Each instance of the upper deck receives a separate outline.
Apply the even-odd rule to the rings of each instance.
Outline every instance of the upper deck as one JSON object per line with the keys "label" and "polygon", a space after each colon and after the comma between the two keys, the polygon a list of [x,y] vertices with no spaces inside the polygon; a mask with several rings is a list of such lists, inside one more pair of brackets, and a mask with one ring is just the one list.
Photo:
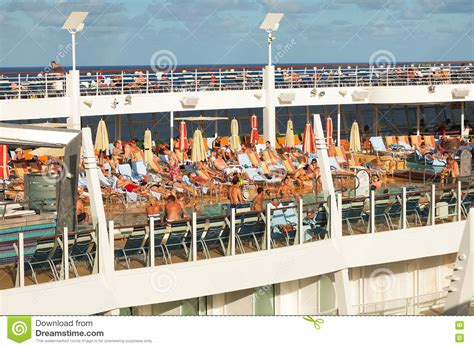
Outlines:
{"label": "upper deck", "polygon": [[[134,113],[264,107],[268,97],[262,92],[269,88],[264,85],[265,66],[239,67],[225,67],[208,68],[179,68],[167,70],[150,69],[110,70],[84,70],[79,72],[79,90],[82,116]],[[327,105],[338,105],[364,103],[431,103],[474,100],[471,91],[474,80],[474,68],[471,62],[447,63],[421,63],[396,66],[352,65],[338,66],[280,66],[275,68],[274,82],[275,94],[273,102],[275,106]],[[0,116],[5,120],[29,119],[66,116],[72,88],[68,86],[67,75],[43,72],[0,72]],[[197,97],[197,104],[189,105],[182,101],[186,97]],[[120,96],[130,96],[125,102]]]}

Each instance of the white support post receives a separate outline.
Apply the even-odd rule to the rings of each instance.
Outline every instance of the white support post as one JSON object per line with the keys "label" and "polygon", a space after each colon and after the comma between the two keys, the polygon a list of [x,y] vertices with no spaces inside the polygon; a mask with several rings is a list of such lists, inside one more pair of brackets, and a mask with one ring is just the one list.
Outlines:
{"label": "white support post", "polygon": [[407,225],[406,205],[406,187],[403,187],[402,190],[402,207],[401,222],[401,227],[402,229],[406,229]]}
{"label": "white support post", "polygon": [[235,256],[236,252],[235,248],[236,238],[236,233],[235,229],[236,223],[236,219],[235,214],[236,216],[236,212],[235,208],[232,208],[231,211],[231,224],[229,246],[229,252],[230,256]]}
{"label": "white support post", "polygon": [[456,205],[457,221],[461,221],[462,219],[462,205],[461,207],[462,199],[462,192],[461,181],[459,181],[457,182],[456,199]]}
{"label": "white support post", "polygon": [[68,129],[81,130],[81,115],[80,108],[81,110],[80,93],[80,72],[77,70],[72,70],[67,73],[66,78],[66,94],[69,99],[69,116],[67,120],[67,125]]}
{"label": "white support post", "polygon": [[25,276],[24,272],[25,268],[25,261],[24,256],[25,258],[24,249],[24,236],[22,232],[21,231],[18,235],[18,267],[19,269],[17,273],[18,277],[18,279],[17,283],[19,287],[24,287],[25,285]]}
{"label": "white support post", "polygon": [[304,203],[302,198],[298,198],[298,228],[297,241],[293,244],[297,245],[298,244],[303,244],[305,240],[304,235],[304,228],[303,224],[304,214]]}
{"label": "white support post", "polygon": [[276,147],[276,123],[275,100],[275,66],[266,66],[264,70],[263,77],[263,87],[265,95],[265,106],[263,109],[263,133],[265,141],[270,141],[271,145]]}
{"label": "white support post", "polygon": [[370,233],[375,233],[375,190],[370,190]]}
{"label": "white support post", "polygon": [[265,247],[262,249],[269,250],[271,249],[271,207],[269,202],[266,207],[266,214],[265,218],[266,222],[265,237],[264,239],[265,243]]}
{"label": "white support post", "polygon": [[[192,213],[192,261],[197,261],[197,214],[194,210]],[[235,251],[234,249],[234,253],[235,255]]]}
{"label": "white support post", "polygon": [[62,271],[63,280],[68,280],[69,278],[69,252],[68,247],[69,249],[69,243],[68,228],[64,226],[62,238],[63,240],[63,273]]}
{"label": "white support post", "polygon": [[416,112],[416,116],[417,132],[417,136],[420,136],[420,105],[417,105]]}
{"label": "white support post", "polygon": [[96,162],[92,140],[91,128],[82,128],[82,143],[84,163],[86,174],[87,184],[90,200],[90,210],[92,217],[92,223],[97,232],[96,240],[97,244],[96,259],[94,265],[94,273],[103,273],[107,276],[111,275],[114,270],[113,253],[111,253],[110,240],[107,234],[107,225],[100,186],[99,175],[98,173],[99,169]]}
{"label": "white support post", "polygon": [[149,226],[149,261],[148,263],[150,267],[154,267],[155,265],[155,233],[154,235],[155,227],[155,219],[154,217],[150,217]]}
{"label": "white support post", "polygon": [[461,102],[461,137],[463,137],[464,129],[465,112],[464,108],[465,108],[464,102]]}
{"label": "white support post", "polygon": [[340,132],[341,130],[340,123],[341,125],[341,114],[340,110],[341,106],[339,105],[338,104],[337,119],[337,146],[341,146]]}
{"label": "white support post", "polygon": [[339,311],[339,315],[350,315],[354,314],[353,311],[350,282],[348,272],[348,268],[340,270],[334,273],[336,294],[338,305]]}
{"label": "white support post", "polygon": [[325,197],[328,201],[328,205],[330,210],[330,228],[331,238],[336,237],[342,237],[342,225],[341,216],[336,205],[336,196],[329,161],[327,145],[324,137],[324,133],[322,125],[320,114],[313,114],[313,125],[315,132],[315,138],[318,161],[320,168],[322,187]]}
{"label": "white support post", "polygon": [[174,143],[173,139],[174,133],[174,112],[172,111],[170,111],[170,150],[173,151],[174,149]]}
{"label": "white support post", "polygon": [[436,188],[435,184],[432,184],[431,191],[430,214],[431,212],[431,225],[434,226],[436,221]]}
{"label": "white support post", "polygon": [[339,216],[343,217],[342,216],[342,193],[338,192],[340,193],[337,193],[337,207]]}

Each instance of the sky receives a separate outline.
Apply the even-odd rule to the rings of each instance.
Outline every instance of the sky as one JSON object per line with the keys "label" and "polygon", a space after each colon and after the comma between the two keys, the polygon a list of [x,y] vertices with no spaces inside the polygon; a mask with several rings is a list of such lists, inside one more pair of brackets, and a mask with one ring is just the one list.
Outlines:
{"label": "sky", "polygon": [[40,1],[0,0],[0,67],[47,66],[53,58],[66,67],[71,64],[70,34],[60,28],[71,11],[89,11],[84,31],[77,36],[77,64],[83,66],[152,65],[156,66],[200,64],[216,65],[223,64],[264,64],[267,59],[266,33],[258,28],[267,11],[285,13],[273,45],[273,60],[275,64],[298,63],[321,63],[368,62],[387,63],[429,61],[459,61],[474,60],[474,0],[173,0],[46,0]]}

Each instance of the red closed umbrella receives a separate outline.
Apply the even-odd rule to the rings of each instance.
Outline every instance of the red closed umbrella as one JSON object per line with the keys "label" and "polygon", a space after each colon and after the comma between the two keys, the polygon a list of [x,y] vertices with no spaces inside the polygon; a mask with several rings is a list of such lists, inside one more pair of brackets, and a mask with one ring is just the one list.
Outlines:
{"label": "red closed umbrella", "polygon": [[7,145],[0,145],[0,179],[8,179],[9,175],[9,169],[8,164],[10,160],[9,154],[8,153],[8,149]]}
{"label": "red closed umbrella", "polygon": [[327,117],[326,120],[326,142],[328,147],[332,145],[333,145],[333,126],[332,119],[331,117]]}
{"label": "red closed umbrella", "polygon": [[310,123],[306,123],[305,130],[303,136],[303,153],[315,153],[316,151],[315,139],[314,134],[312,127]]}
{"label": "red closed umbrella", "polygon": [[186,123],[183,121],[181,121],[179,125],[179,134],[178,145],[178,149],[183,152],[188,150],[188,145],[187,132]]}
{"label": "red closed umbrella", "polygon": [[257,144],[259,139],[258,126],[257,116],[256,115],[252,115],[250,119],[251,128],[250,141],[251,144]]}

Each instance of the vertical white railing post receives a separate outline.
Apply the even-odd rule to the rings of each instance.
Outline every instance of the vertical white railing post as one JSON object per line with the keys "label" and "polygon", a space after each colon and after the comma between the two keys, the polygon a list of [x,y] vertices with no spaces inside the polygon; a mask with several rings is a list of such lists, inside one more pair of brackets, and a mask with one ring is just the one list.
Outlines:
{"label": "vertical white railing post", "polygon": [[69,245],[68,228],[64,227],[62,236],[63,242],[63,273],[62,271],[63,280],[68,280],[69,278],[69,249],[68,251]]}
{"label": "vertical white railing post", "polygon": [[154,267],[155,265],[155,237],[154,233],[155,229],[155,219],[154,217],[150,217],[149,226],[149,258],[148,263],[150,267]]}
{"label": "vertical white railing post", "polygon": [[121,71],[121,95],[125,94],[124,93],[124,73],[125,72]]}
{"label": "vertical white railing post", "polygon": [[149,92],[149,72],[147,69],[146,76],[146,94],[150,93]]}
{"label": "vertical white railing post", "polygon": [[198,76],[197,69],[195,69],[195,89],[196,93],[198,89]]}
{"label": "vertical white railing post", "polygon": [[[96,96],[98,96],[99,92],[99,85],[100,81],[99,80],[99,75],[97,71],[96,74]],[[123,93],[123,81],[122,83],[122,95]]]}
{"label": "vertical white railing post", "polygon": [[298,228],[297,241],[295,241],[295,245],[299,244],[303,244],[305,239],[304,236],[304,229],[303,225],[304,213],[304,203],[302,198],[298,198]]}
{"label": "vertical white railing post", "polygon": [[432,184],[431,191],[431,200],[430,204],[431,220],[430,222],[433,227],[435,225],[436,217],[436,188],[435,184]]}
{"label": "vertical white railing post", "polygon": [[192,261],[197,261],[197,214],[194,210],[192,213]]}
{"label": "vertical white railing post", "polygon": [[230,237],[229,244],[230,242],[229,248],[229,252],[230,256],[235,256],[236,252],[235,248],[236,238],[236,232],[235,228],[236,226],[236,212],[235,208],[232,208],[231,211],[231,224]]}
{"label": "vertical white railing post", "polygon": [[[110,255],[112,255],[112,262],[114,263],[115,246],[115,232],[114,221],[112,220],[111,219],[108,223],[109,242],[110,248]],[[95,253],[96,258],[97,257],[97,253]]]}
{"label": "vertical white railing post", "polygon": [[356,78],[355,85],[357,88],[358,84],[358,67],[356,64],[355,71],[355,80]]}
{"label": "vertical white railing post", "polygon": [[21,77],[19,73],[18,76],[18,99],[21,99]]}
{"label": "vertical white railing post", "polygon": [[24,236],[22,232],[21,231],[18,235],[18,268],[19,268],[17,273],[18,277],[17,285],[20,287],[24,287],[25,285],[25,277],[24,272],[25,268],[24,251]]}
{"label": "vertical white railing post", "polygon": [[48,81],[47,77],[48,75],[46,72],[45,75],[45,98],[48,98]]}
{"label": "vertical white railing post", "polygon": [[265,239],[264,237],[265,243],[265,250],[270,250],[271,248],[271,207],[269,202],[266,207],[266,220]]}
{"label": "vertical white railing post", "polygon": [[337,207],[339,215],[340,216],[342,217],[342,193],[338,192],[336,198],[337,196]]}
{"label": "vertical white railing post", "polygon": [[222,70],[223,69],[219,68],[219,91],[223,90],[222,89]]}
{"label": "vertical white railing post", "polygon": [[461,221],[462,219],[462,208],[461,204],[462,202],[462,198],[461,181],[458,180],[457,184],[456,197],[456,205],[457,221]]}
{"label": "vertical white railing post", "polygon": [[170,82],[171,80],[170,84],[171,88],[171,92],[173,92],[174,83],[173,74],[174,70],[171,70],[170,75]]}
{"label": "vertical white railing post", "polygon": [[401,214],[402,222],[401,227],[402,229],[406,229],[407,225],[406,205],[406,187],[403,187],[402,190],[402,210]]}
{"label": "vertical white railing post", "polygon": [[375,233],[375,190],[370,190],[370,233]]}

